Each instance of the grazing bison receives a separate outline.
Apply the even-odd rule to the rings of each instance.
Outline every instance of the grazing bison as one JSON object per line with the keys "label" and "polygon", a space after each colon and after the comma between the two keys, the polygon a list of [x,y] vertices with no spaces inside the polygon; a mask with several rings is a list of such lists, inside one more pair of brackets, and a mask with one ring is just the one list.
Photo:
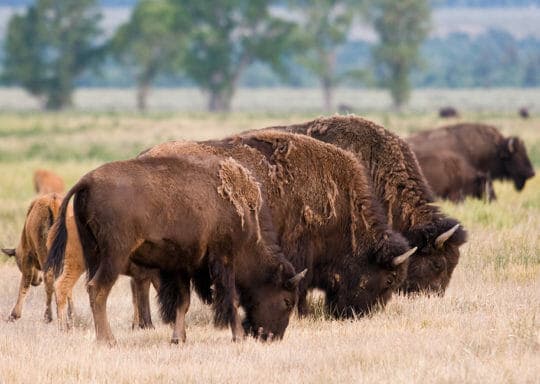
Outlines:
{"label": "grazing bison", "polygon": [[[418,247],[418,251],[410,259],[407,277],[400,288],[407,292],[427,291],[443,294],[449,282],[454,269],[459,259],[459,248],[466,240],[466,233],[460,226],[458,221],[443,214],[433,203],[432,194],[421,172],[415,157],[406,142],[382,127],[356,116],[351,115],[322,118],[301,124],[269,128],[307,135],[321,141],[327,142],[349,151],[362,163],[368,172],[375,194],[384,206],[389,224],[393,229],[402,233],[412,246]],[[316,168],[323,165],[313,160],[312,167]]]}
{"label": "grazing bison", "polygon": [[521,107],[518,111],[519,116],[524,119],[526,119],[530,118],[530,116],[529,109],[526,107]]}
{"label": "grazing bison", "polygon": [[419,163],[426,178],[434,193],[441,198],[449,200],[453,202],[460,202],[464,200],[467,195],[478,199],[483,199],[489,202],[496,199],[491,178],[485,173],[477,170],[470,165],[460,156],[450,151],[441,151],[436,153],[420,154],[417,157]]}
{"label": "grazing bison", "polygon": [[458,112],[457,109],[451,106],[447,106],[445,107],[441,107],[439,110],[439,117],[444,118],[460,117]]}
{"label": "grazing bison", "polygon": [[[15,256],[18,268],[22,273],[17,301],[9,316],[9,320],[13,321],[21,317],[23,304],[27,293],[31,284],[37,287],[41,282],[40,271],[44,271],[44,266],[47,259],[47,251],[46,244],[48,232],[58,214],[59,208],[62,201],[62,197],[55,193],[42,195],[36,198],[32,201],[28,209],[24,225],[19,243],[16,249],[2,249],[3,252],[9,256]],[[46,294],[46,307],[44,318],[46,322],[52,322],[52,317],[51,303],[54,290],[54,275],[50,272],[45,272],[43,276]]]}
{"label": "grazing bison", "polygon": [[45,169],[37,169],[34,173],[33,179],[34,181],[34,187],[37,194],[58,193],[63,195],[65,187],[62,178],[53,172]]}
{"label": "grazing bison", "polygon": [[282,337],[288,324],[290,314],[297,298],[297,285],[302,275],[296,275],[292,266],[273,242],[270,222],[265,215],[258,184],[249,173],[234,160],[209,156],[202,160],[186,156],[176,159],[137,159],[106,164],[87,174],[69,191],[60,209],[57,234],[53,241],[48,263],[57,271],[62,263],[66,237],[66,210],[69,199],[74,196],[74,211],[88,272],[88,291],[95,324],[97,340],[115,343],[106,314],[107,297],[119,273],[125,273],[131,262],[146,267],[159,269],[161,276],[159,298],[164,321],[176,321],[171,342],[185,341],[185,315],[190,305],[190,279],[202,280],[214,285],[215,324],[222,326],[230,324],[234,339],[243,338],[243,331],[238,311],[239,304],[244,307],[246,315],[262,337]]}
{"label": "grazing bison", "polygon": [[142,153],[139,157],[194,156],[204,158],[211,155],[230,156],[250,170],[261,184],[264,200],[268,204],[280,244],[285,254],[298,271],[307,268],[307,275],[300,287],[298,309],[301,316],[307,313],[306,291],[310,288],[319,288],[325,292],[327,309],[335,317],[348,317],[365,314],[373,309],[377,304],[384,305],[405,278],[408,258],[413,252],[403,237],[389,228],[377,200],[373,198],[371,188],[363,167],[352,155],[334,146],[317,141],[307,137],[280,132],[256,132],[223,140],[198,143],[184,142],[171,142],[158,145]]}
{"label": "grazing bison", "polygon": [[513,180],[516,190],[522,190],[527,179],[534,177],[535,173],[530,161],[523,141],[517,137],[511,137],[505,138],[495,127],[483,124],[461,123],[415,134],[406,139],[417,156],[448,150],[452,151],[464,158],[474,168],[489,175],[493,180],[502,179]]}

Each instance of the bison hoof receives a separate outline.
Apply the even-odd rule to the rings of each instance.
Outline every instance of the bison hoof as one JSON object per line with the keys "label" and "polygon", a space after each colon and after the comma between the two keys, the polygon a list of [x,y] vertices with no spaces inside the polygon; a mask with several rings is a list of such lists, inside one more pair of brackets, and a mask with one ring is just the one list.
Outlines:
{"label": "bison hoof", "polygon": [[7,319],[8,322],[13,322],[20,318],[20,314],[12,313],[11,313],[9,317]]}
{"label": "bison hoof", "polygon": [[47,323],[48,323],[52,322],[53,318],[52,319],[52,314],[47,312],[44,315],[44,322]]}

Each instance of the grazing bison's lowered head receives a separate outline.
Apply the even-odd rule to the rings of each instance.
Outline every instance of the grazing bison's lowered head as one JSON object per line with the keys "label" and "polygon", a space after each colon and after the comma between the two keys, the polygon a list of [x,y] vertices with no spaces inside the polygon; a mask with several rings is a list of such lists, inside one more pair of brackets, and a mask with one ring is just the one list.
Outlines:
{"label": "grazing bison's lowered head", "polygon": [[526,180],[535,176],[535,173],[529,158],[523,141],[517,137],[509,137],[503,141],[499,149],[499,153],[504,165],[504,173],[507,178],[512,179],[517,190],[522,190],[525,184]]}
{"label": "grazing bison's lowered head", "polygon": [[249,287],[241,288],[241,303],[244,308],[246,315],[243,324],[245,332],[264,341],[269,341],[283,338],[286,329],[288,325],[290,316],[295,306],[298,299],[298,285],[307,273],[307,269],[299,273],[295,273],[294,269],[290,263],[285,261],[280,264],[274,274],[268,278],[266,282],[253,284]]}
{"label": "grazing bison's lowered head", "polygon": [[418,251],[411,259],[409,265],[407,278],[400,288],[403,292],[411,293],[415,292],[434,293],[439,295],[443,295],[459,259],[459,247],[466,242],[467,233],[456,220],[449,218],[441,220],[439,223],[424,226],[419,229],[415,229],[408,237],[413,244],[419,247]]}
{"label": "grazing bison's lowered head", "polygon": [[[22,251],[21,251],[19,247],[19,253],[18,250],[13,248],[3,248],[1,249],[3,253],[10,257],[16,257],[17,264],[20,271],[22,272],[22,255],[20,255]],[[34,286],[39,286],[43,280],[40,271],[36,268],[32,266],[32,279],[31,284]]]}
{"label": "grazing bison's lowered head", "polygon": [[331,287],[327,291],[326,303],[329,311],[334,317],[343,318],[361,316],[368,314],[379,305],[384,306],[389,300],[394,292],[402,283],[406,277],[409,259],[415,252],[417,248],[410,248],[406,240],[398,233],[391,231],[386,231],[377,247],[368,251],[365,263],[356,263],[353,257],[349,259],[345,268],[341,268],[342,273],[334,273],[331,279]]}

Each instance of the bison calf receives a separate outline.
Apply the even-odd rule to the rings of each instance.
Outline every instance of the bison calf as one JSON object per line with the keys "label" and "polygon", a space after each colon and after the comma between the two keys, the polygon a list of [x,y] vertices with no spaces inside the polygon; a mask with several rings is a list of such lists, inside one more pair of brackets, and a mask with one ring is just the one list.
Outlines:
{"label": "bison calf", "polygon": [[[21,317],[23,304],[30,285],[37,285],[41,284],[40,271],[44,271],[44,266],[47,259],[47,249],[46,244],[48,232],[58,214],[59,208],[62,201],[62,197],[55,193],[42,195],[32,201],[27,212],[24,225],[18,246],[14,249],[2,249],[3,252],[9,256],[15,256],[18,267],[22,274],[17,301],[8,319],[12,321]],[[46,299],[46,307],[44,317],[46,322],[52,321],[52,313],[51,306],[52,296],[54,292],[54,275],[49,271],[43,274],[45,283]]]}
{"label": "bison calf", "polygon": [[58,193],[63,195],[65,187],[63,179],[59,176],[53,172],[45,169],[39,169],[34,172],[33,181],[34,179],[34,187],[37,194]]}
{"label": "bison calf", "polygon": [[194,286],[200,286],[199,280],[210,280],[214,287],[214,303],[215,321],[218,326],[230,325],[234,340],[241,339],[244,335],[238,311],[239,304],[243,306],[249,319],[263,337],[282,337],[288,324],[290,314],[297,297],[297,285],[303,275],[296,275],[293,268],[272,240],[272,228],[264,214],[259,187],[248,171],[233,160],[211,156],[201,159],[186,156],[179,159],[140,159],[106,164],[87,174],[69,191],[60,209],[57,234],[54,238],[48,263],[57,270],[62,263],[66,237],[65,217],[68,200],[74,195],[74,211],[89,276],[88,291],[95,324],[97,340],[114,343],[106,312],[107,297],[119,273],[125,273],[131,261],[145,267],[157,268],[161,271],[162,283],[159,290],[161,311],[165,321],[175,323],[172,342],[185,341],[185,317],[190,301],[190,281],[195,279]]}

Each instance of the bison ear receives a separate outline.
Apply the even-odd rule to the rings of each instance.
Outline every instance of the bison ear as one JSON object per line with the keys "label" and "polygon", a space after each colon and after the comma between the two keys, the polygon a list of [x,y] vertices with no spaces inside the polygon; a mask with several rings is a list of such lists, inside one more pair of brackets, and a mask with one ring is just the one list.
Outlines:
{"label": "bison ear", "polygon": [[2,252],[7,255],[7,256],[12,257],[16,255],[16,250],[12,248],[2,248]]}

